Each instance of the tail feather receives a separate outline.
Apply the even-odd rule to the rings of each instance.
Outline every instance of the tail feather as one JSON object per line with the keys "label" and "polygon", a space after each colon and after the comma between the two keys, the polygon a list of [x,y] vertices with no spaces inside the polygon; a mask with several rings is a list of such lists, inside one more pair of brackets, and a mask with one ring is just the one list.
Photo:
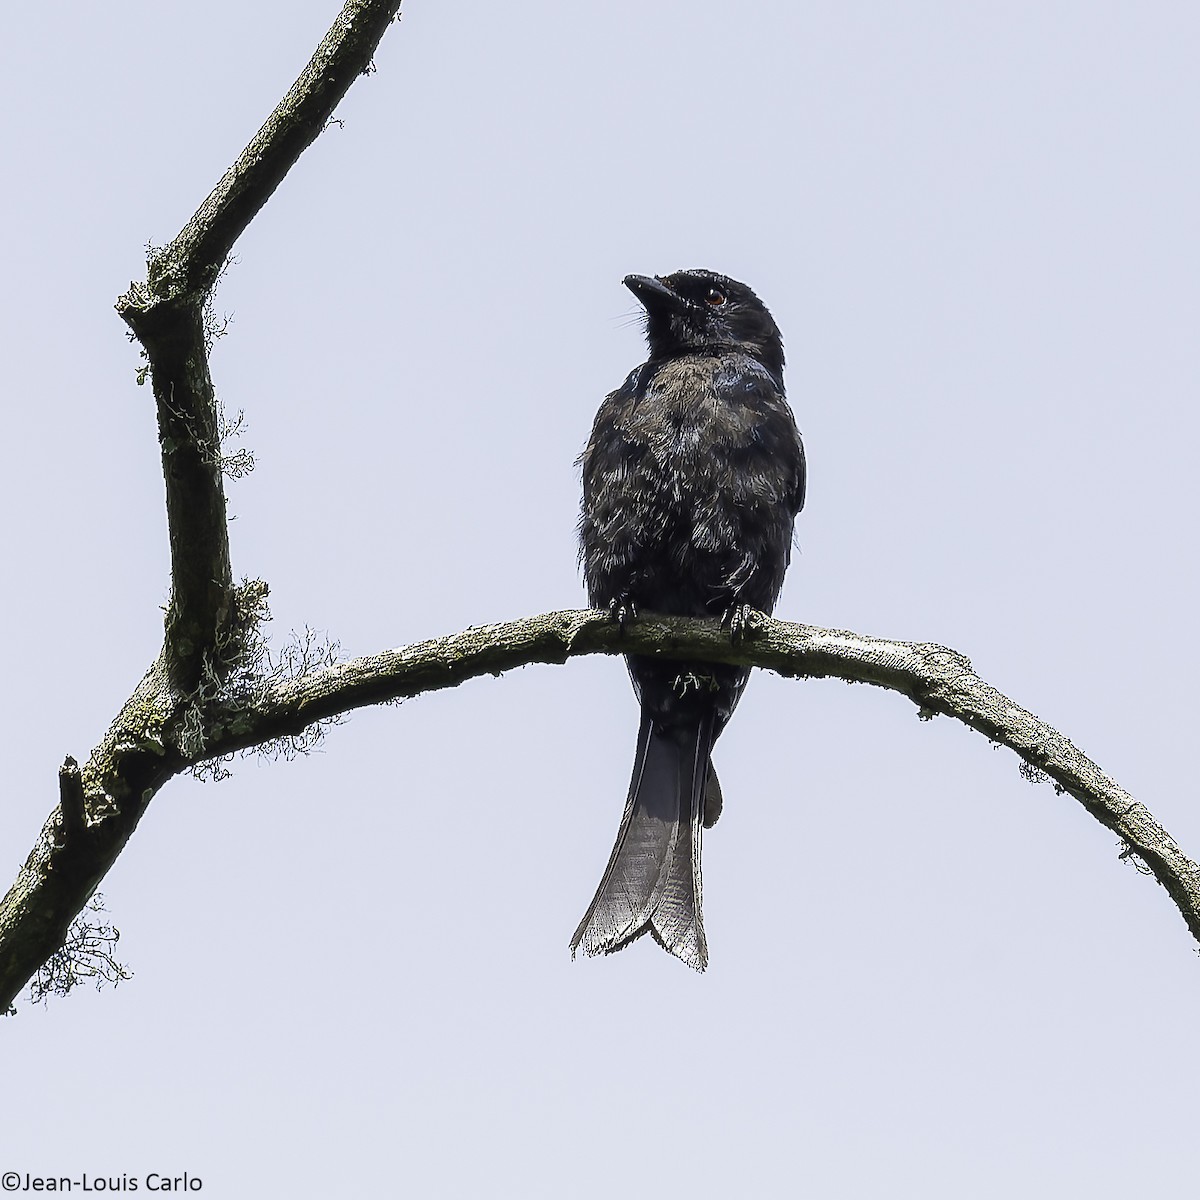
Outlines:
{"label": "tail feather", "polygon": [[572,953],[581,948],[587,954],[612,953],[648,931],[661,946],[697,970],[704,970],[708,957],[701,910],[701,838],[714,725],[713,713],[698,715],[696,722],[664,730],[643,712],[633,775],[618,837],[599,888],[571,943]]}

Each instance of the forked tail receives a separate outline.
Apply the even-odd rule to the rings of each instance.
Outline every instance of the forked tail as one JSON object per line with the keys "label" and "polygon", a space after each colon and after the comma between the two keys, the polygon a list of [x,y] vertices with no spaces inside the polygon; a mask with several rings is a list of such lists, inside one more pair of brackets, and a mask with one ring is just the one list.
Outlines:
{"label": "forked tail", "polygon": [[701,910],[701,828],[715,717],[714,712],[696,714],[695,720],[662,728],[643,710],[632,780],[617,840],[597,893],[573,938],[570,948],[590,955],[615,952],[648,931],[662,947],[696,970],[704,971],[708,957]]}

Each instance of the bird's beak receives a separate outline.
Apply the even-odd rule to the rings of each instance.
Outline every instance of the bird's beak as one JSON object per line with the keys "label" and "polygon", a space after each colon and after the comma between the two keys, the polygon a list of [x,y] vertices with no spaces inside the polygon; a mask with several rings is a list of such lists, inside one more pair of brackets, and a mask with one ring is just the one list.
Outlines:
{"label": "bird's beak", "polygon": [[660,307],[665,303],[678,302],[678,297],[656,277],[629,275],[624,278],[623,283],[635,296],[648,311]]}

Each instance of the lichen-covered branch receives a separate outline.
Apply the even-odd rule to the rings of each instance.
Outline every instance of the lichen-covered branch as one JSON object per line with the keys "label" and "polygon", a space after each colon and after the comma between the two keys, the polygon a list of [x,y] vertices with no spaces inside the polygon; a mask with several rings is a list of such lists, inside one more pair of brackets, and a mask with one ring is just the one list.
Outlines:
{"label": "lichen-covered branch", "polygon": [[280,684],[261,695],[252,709],[218,706],[211,710],[206,740],[208,754],[223,754],[301,731],[313,722],[369,704],[409,697],[535,662],[560,663],[578,654],[627,652],[759,666],[787,676],[836,678],[881,686],[908,696],[924,715],[942,714],[960,721],[1014,752],[1116,833],[1172,896],[1194,937],[1200,942],[1200,871],[1147,811],[1059,732],[979,678],[963,655],[935,644],[900,642],[758,617],[751,636],[735,646],[719,625],[689,619],[648,616],[620,630],[602,613],[572,611],[484,627],[322,669]]}
{"label": "lichen-covered branch", "polygon": [[[132,284],[116,305],[146,353],[157,406],[171,550],[172,591],[162,651],[81,769],[69,758],[59,773],[59,798],[0,909],[0,1012],[6,1012],[20,989],[64,944],[74,920],[125,846],[157,790],[177,773],[227,755],[305,734],[317,724],[364,705],[408,697],[532,663],[560,663],[580,654],[633,652],[672,659],[745,664],[799,677],[833,677],[885,687],[909,696],[923,714],[949,715],[1012,749],[1113,830],[1167,890],[1200,941],[1200,870],[1141,806],[1059,733],[979,679],[963,656],[937,645],[897,642],[759,618],[736,643],[717,623],[647,615],[620,628],[601,613],[559,612],[481,628],[342,663],[302,661],[294,671],[258,671],[254,627],[266,601],[264,583],[232,584],[222,469],[221,424],[208,364],[210,334],[205,305],[237,238],[327,122],[350,83],[367,69],[380,39],[399,9],[399,0],[350,0],[290,92],[173,242],[151,256],[146,281]],[[76,940],[103,965],[110,962],[106,926],[93,938],[84,930]],[[48,976],[51,990],[76,976],[56,968]]]}
{"label": "lichen-covered branch", "polygon": [[[6,1011],[21,988],[64,942],[70,926],[126,844],[155,792],[184,766],[170,747],[169,716],[175,705],[174,692],[157,663],[143,679],[77,777],[66,764],[60,775],[61,799],[50,814],[8,894],[0,902],[0,1014]],[[86,817],[82,825],[78,822],[80,800]]]}
{"label": "lichen-covered branch", "polygon": [[885,687],[909,698],[922,714],[950,716],[1013,750],[1115,832],[1168,891],[1195,937],[1200,941],[1200,871],[1146,810],[1060,733],[980,679],[964,656],[936,644],[903,642],[755,617],[748,635],[735,644],[717,622],[645,615],[621,629],[605,615],[594,611],[564,611],[481,627],[370,656],[305,670],[291,678],[238,679],[224,694],[212,693],[182,715],[160,670],[152,669],[81,772],[89,816],[86,830],[75,829],[69,814],[76,785],[67,767],[63,809],[55,808],[15,886],[0,906],[0,1008],[6,1007],[35,970],[58,948],[70,923],[128,839],[153,795],[170,777],[203,761],[301,734],[313,724],[363,706],[411,697],[534,663],[559,663],[583,654],[636,652],[673,659],[739,663],[802,678],[828,677]]}
{"label": "lichen-covered branch", "polygon": [[172,585],[162,663],[179,694],[191,692],[205,672],[222,668],[216,649],[231,617],[232,583],[222,465],[220,420],[208,363],[210,329],[204,311],[235,242],[303,152],[321,132],[351,83],[367,70],[382,36],[400,8],[400,0],[349,0],[292,88],[170,245],[151,254],[146,281],[132,283],[115,307],[145,350],[157,408],[171,552]]}
{"label": "lichen-covered branch", "polygon": [[70,759],[60,774],[60,798],[12,888],[0,904],[0,1012],[6,1012],[17,991],[63,943],[72,922],[124,846],[157,789],[198,753],[194,732],[201,711],[245,665],[245,627],[265,596],[265,585],[233,586],[221,449],[222,424],[207,360],[213,329],[205,314],[210,294],[237,239],[306,148],[322,130],[352,82],[367,71],[380,40],[399,10],[401,0],[349,0],[295,84],[177,237],[149,258],[146,281],[132,283],[116,307],[143,348],[153,388],[157,409],[171,553],[171,593],[161,653],[80,773]]}
{"label": "lichen-covered branch", "polygon": [[401,8],[400,0],[348,0],[297,80],[177,237],[167,247],[151,256],[147,282],[133,285],[118,303],[118,310],[132,323],[146,320],[148,314],[183,297],[204,297],[215,283],[237,239],[273,193],[303,152],[327,126],[330,118],[354,80],[367,72],[384,33]]}

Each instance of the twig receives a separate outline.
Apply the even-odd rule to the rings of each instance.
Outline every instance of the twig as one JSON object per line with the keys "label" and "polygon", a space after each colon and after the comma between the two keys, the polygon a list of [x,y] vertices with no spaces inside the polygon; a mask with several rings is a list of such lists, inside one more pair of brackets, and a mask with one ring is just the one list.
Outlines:
{"label": "twig", "polygon": [[86,828],[85,805],[81,774],[76,760],[68,755],[59,771],[60,801],[59,810],[61,815],[62,833],[65,841],[71,841]]}

